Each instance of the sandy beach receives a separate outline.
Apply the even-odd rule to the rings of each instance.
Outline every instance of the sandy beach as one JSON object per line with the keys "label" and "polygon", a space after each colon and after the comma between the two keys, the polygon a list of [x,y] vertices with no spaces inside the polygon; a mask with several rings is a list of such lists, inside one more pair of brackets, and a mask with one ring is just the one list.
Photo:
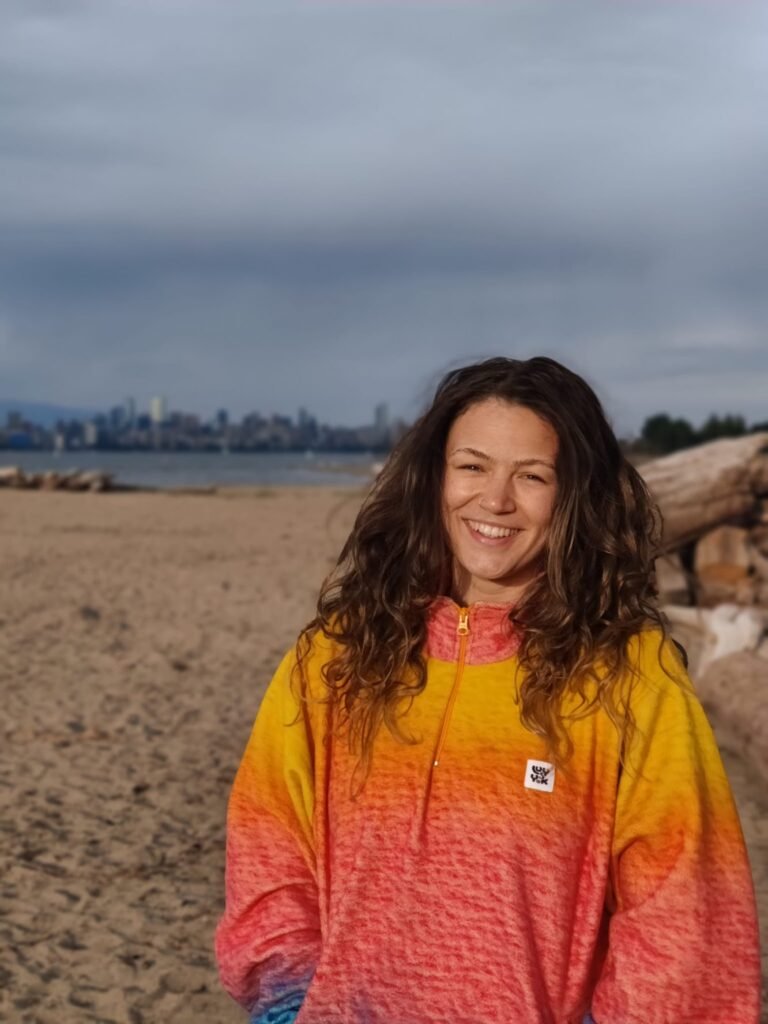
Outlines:
{"label": "sandy beach", "polygon": [[[362,491],[342,488],[264,489],[201,495],[156,493],[82,494],[0,491],[2,591],[0,598],[0,663],[2,670],[0,913],[0,1020],[15,1024],[236,1024],[246,1018],[218,986],[211,941],[223,895],[224,823],[227,794],[267,680],[313,609],[316,593],[351,525]],[[764,950],[768,951],[768,795],[736,751],[722,748],[740,809],[759,895]]]}

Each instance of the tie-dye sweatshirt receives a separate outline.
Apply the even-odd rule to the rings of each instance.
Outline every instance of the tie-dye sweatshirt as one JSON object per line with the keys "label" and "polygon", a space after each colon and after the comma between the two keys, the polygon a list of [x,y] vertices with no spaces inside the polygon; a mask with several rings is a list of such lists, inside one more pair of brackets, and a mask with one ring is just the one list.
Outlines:
{"label": "tie-dye sweatshirt", "polygon": [[[588,1011],[601,1024],[757,1024],[759,963],[754,893],[738,817],[710,727],[673,648],[654,630],[635,637],[630,650],[634,672],[631,705],[636,724],[621,767],[618,731],[602,709],[569,722],[576,753],[564,768],[552,768],[544,740],[522,727],[516,695],[518,642],[503,607],[478,604],[466,610],[440,598],[429,613],[427,685],[401,720],[416,743],[404,745],[383,728],[376,738],[372,768],[362,793],[353,797],[351,782],[357,759],[331,727],[333,710],[329,702],[297,702],[289,682],[296,655],[288,653],[268,688],[234,784],[228,811],[226,907],[215,936],[221,979],[256,1024],[581,1024]],[[311,694],[324,695],[319,668],[333,654],[329,639],[316,637],[307,668]],[[565,699],[564,712],[577,710],[576,696]]]}

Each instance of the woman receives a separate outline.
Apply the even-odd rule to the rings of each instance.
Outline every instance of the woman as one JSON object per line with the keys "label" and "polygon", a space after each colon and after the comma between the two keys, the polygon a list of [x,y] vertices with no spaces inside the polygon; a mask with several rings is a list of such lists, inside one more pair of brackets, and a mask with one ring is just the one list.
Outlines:
{"label": "woman", "polygon": [[497,359],[453,371],[441,383],[431,407],[394,450],[357,518],[336,570],[321,590],[316,614],[271,680],[234,785],[228,815],[226,909],[217,931],[217,950],[223,983],[258,1024],[582,1024],[756,1024],[759,976],[754,895],[738,819],[711,731],[654,604],[653,565],[659,522],[640,476],[624,458],[594,393],[582,379],[550,359]]}

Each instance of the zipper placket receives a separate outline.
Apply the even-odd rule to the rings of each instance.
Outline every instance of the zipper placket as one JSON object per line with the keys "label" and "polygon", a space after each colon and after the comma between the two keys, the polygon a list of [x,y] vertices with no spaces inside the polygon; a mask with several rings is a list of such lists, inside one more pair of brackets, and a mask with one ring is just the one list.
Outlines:
{"label": "zipper placket", "polygon": [[459,608],[459,621],[457,627],[457,634],[459,638],[459,652],[456,673],[444,715],[433,762],[433,767],[438,767],[441,753],[447,734],[463,671],[465,662],[467,642],[470,634],[469,621],[469,608]]}

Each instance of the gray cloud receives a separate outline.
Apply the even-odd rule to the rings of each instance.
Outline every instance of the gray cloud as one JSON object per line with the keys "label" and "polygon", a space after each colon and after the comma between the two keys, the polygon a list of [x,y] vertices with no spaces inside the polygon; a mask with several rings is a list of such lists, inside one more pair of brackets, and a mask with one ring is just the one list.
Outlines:
{"label": "gray cloud", "polygon": [[5,4],[0,15],[0,360],[7,395],[108,405],[125,394],[168,393],[174,406],[289,409],[303,403],[329,419],[360,422],[381,398],[410,416],[436,373],[459,360],[497,353],[550,353],[588,374],[624,430],[661,407],[699,419],[713,409],[733,409],[755,419],[768,417],[768,291],[766,281],[768,138],[763,100],[768,82],[768,12],[758,5],[438,5],[206,2],[199,0],[103,0],[70,4]]}

